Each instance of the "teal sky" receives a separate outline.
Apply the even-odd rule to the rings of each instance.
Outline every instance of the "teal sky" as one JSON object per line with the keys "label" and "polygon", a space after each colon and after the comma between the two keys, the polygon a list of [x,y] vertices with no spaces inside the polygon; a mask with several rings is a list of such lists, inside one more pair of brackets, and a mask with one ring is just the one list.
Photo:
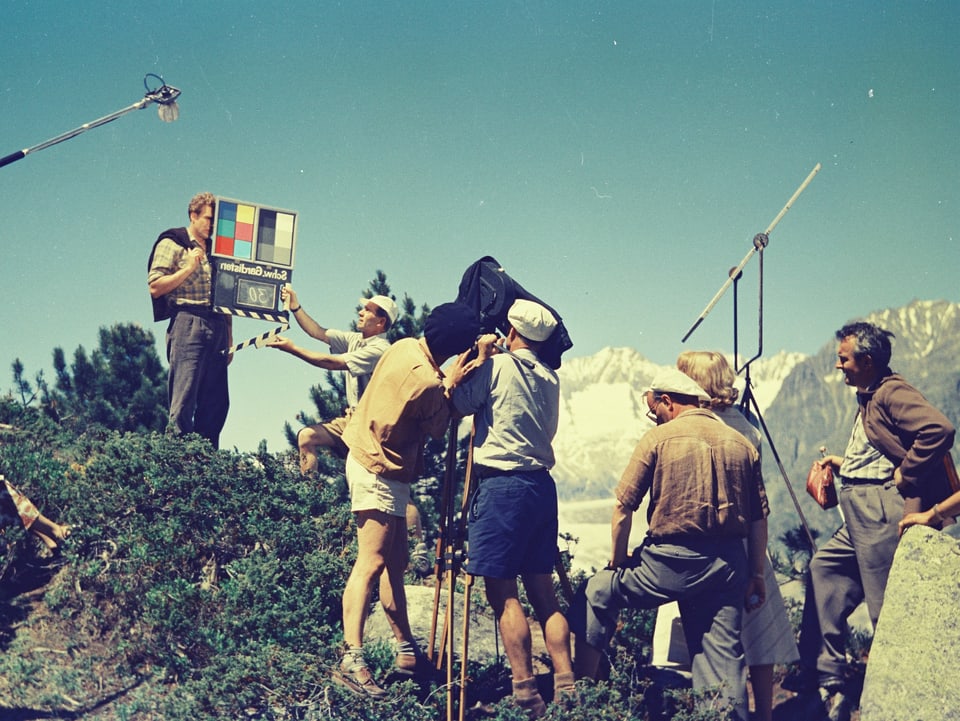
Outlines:
{"label": "teal sky", "polygon": [[[731,291],[684,345],[680,339],[817,162],[823,168],[777,227],[764,254],[764,356],[785,350],[815,353],[846,320],[917,299],[960,301],[960,132],[960,5],[952,0],[899,2],[798,1],[450,2],[27,2],[8,0],[0,11],[0,156],[25,149],[143,98],[143,75],[154,72],[182,91],[178,122],[161,123],[153,105],[0,169],[0,194],[6,218],[2,259],[7,301],[0,306],[0,393],[12,387],[11,362],[19,356],[30,372],[52,373],[51,350],[96,347],[98,327],[136,321],[155,332],[161,357],[164,324],[152,324],[144,268],[151,244],[163,228],[185,224],[187,201],[198,190],[299,212],[294,286],[308,312],[325,326],[348,327],[359,295],[380,268],[396,293],[433,306],[454,298],[463,270],[476,259],[491,254],[521,283],[560,311],[575,345],[565,358],[592,354],[607,346],[630,346],[656,362],[669,363],[685,348],[733,349]],[[309,406],[308,389],[322,373],[283,353],[251,349],[239,352],[231,367],[232,409],[221,442],[248,451],[262,438],[281,450],[283,422]],[[756,346],[758,257],[754,256],[739,287],[741,352]],[[271,324],[248,320],[236,324],[237,341],[271,329]]]}

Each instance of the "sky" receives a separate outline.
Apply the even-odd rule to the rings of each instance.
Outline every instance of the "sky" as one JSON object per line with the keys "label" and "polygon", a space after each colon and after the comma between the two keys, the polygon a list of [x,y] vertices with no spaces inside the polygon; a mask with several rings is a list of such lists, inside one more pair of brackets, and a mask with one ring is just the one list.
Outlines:
{"label": "sky", "polygon": [[[741,353],[817,352],[845,321],[916,299],[960,301],[960,47],[960,5],[953,0],[863,1],[633,0],[629,2],[436,2],[154,2],[53,3],[7,0],[0,11],[0,156],[33,146],[139,101],[149,72],[181,90],[179,121],[164,124],[152,105],[0,168],[0,197],[6,220],[1,260],[7,300],[0,306],[0,394],[12,389],[12,362],[52,377],[52,349],[96,348],[99,327],[136,322],[153,332],[162,359],[165,324],[153,324],[146,284],[146,258],[160,230],[187,223],[187,201],[199,190],[298,213],[293,285],[308,313],[326,327],[349,328],[361,293],[380,269],[397,297],[432,306],[454,299],[463,271],[481,256],[494,256],[512,277],[559,311],[575,345],[563,358],[589,356],[607,347],[629,347],[664,365],[688,347],[733,351],[735,319]],[[284,449],[283,424],[311,406],[307,392],[323,372],[276,350],[251,348],[238,352],[231,366],[231,411],[221,439],[222,447]],[[752,252],[754,235],[766,229],[818,163],[822,167],[773,231],[764,253]],[[741,282],[726,292],[685,344],[682,340],[737,265],[749,256]],[[234,323],[237,341],[271,330],[275,324],[246,319]],[[326,350],[294,326],[289,336]]]}

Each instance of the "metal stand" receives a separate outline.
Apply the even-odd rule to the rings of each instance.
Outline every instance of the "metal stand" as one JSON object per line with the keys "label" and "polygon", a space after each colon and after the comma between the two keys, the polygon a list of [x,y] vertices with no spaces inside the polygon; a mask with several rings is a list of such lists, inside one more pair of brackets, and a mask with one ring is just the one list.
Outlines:
{"label": "metal stand", "polygon": [[[750,376],[750,364],[761,356],[763,348],[763,253],[769,242],[769,235],[821,168],[820,162],[813,169],[764,232],[756,235],[753,240],[753,246],[739,264],[730,271],[728,278],[702,312],[694,324],[682,338],[682,343],[686,341],[699,326],[729,287],[734,285],[734,361],[736,373],[744,372],[745,390],[740,405],[742,411],[749,411],[749,407],[752,403],[752,411],[759,422],[802,524],[812,550],[817,550],[814,538],[775,446],[772,437],[760,411],[759,406],[752,391],[752,382]],[[743,269],[755,253],[759,253],[758,343],[757,353],[742,365],[739,364],[738,329],[737,285],[741,277]]]}
{"label": "metal stand", "polygon": [[783,480],[790,495],[811,548],[815,552],[817,547],[814,538],[785,469],[783,465],[752,389],[752,380],[750,374],[750,367],[753,362],[762,356],[763,314],[763,251],[769,239],[763,234],[758,234],[753,240],[759,251],[759,287],[758,312],[758,345],[756,354],[742,365],[739,364],[738,339],[739,335],[738,328],[737,293],[740,274],[733,280],[734,292],[734,370],[736,374],[744,373],[745,387],[740,403],[740,411],[749,419],[751,413],[758,420]]}
{"label": "metal stand", "polygon": [[[159,117],[165,122],[173,122],[178,118],[179,112],[176,101],[181,93],[179,89],[166,84],[161,76],[149,72],[144,79],[144,85],[147,92],[142,99],[125,108],[90,122],[36,145],[7,155],[0,159],[0,168],[23,158],[30,153],[38,151],[72,138],[86,131],[108,123],[132,111],[143,109],[151,103],[157,103]],[[151,88],[147,82],[151,78],[158,80],[162,85],[158,88]]]}

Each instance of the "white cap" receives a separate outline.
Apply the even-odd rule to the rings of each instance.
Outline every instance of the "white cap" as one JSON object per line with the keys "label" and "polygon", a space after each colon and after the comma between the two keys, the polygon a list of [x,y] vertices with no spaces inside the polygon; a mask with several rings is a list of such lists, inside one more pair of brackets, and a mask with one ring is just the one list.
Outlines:
{"label": "white cap", "polygon": [[681,395],[696,397],[699,401],[710,401],[710,397],[703,388],[688,376],[676,368],[672,367],[660,371],[654,378],[649,389],[656,394],[664,393],[671,394],[675,393]]}
{"label": "white cap", "polygon": [[522,299],[518,299],[512,305],[507,315],[507,319],[520,335],[532,341],[538,342],[543,341],[550,337],[557,325],[557,322],[552,313],[543,306],[532,301]]}
{"label": "white cap", "polygon": [[392,325],[396,322],[399,312],[397,305],[391,298],[383,295],[377,295],[370,298],[361,298],[359,302],[363,307],[368,303],[373,303],[385,312],[386,312]]}

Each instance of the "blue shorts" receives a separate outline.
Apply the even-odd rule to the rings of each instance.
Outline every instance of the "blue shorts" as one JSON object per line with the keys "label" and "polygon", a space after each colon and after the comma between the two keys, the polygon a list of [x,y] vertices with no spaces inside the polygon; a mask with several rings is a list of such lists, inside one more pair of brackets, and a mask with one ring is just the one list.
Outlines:
{"label": "blue shorts", "polygon": [[468,542],[466,569],[471,575],[503,579],[515,578],[519,575],[552,573],[558,557],[558,513],[556,487],[548,470],[521,472],[510,475],[489,477],[481,480],[471,499],[468,517]]}

